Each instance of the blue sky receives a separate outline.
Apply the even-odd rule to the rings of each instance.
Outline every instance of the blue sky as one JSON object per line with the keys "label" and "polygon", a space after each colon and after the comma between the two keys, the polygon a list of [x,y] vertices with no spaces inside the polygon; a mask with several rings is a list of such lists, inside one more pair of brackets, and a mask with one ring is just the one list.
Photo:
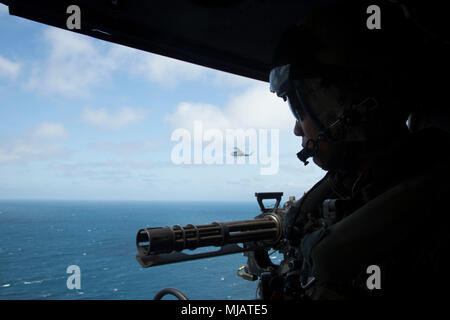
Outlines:
{"label": "blue sky", "polygon": [[[295,158],[302,140],[292,134],[294,120],[286,104],[269,91],[268,84],[98,40],[9,15],[5,6],[0,6],[0,199],[134,200],[165,200],[254,201],[254,192],[279,191],[298,197],[324,175],[324,171],[311,164],[305,167]],[[170,138],[175,130],[182,128],[193,134],[194,121],[199,121],[205,130],[212,129],[225,134],[225,129],[278,130],[279,134],[276,173],[262,176],[260,157],[251,164],[250,157],[242,160],[245,164],[174,164],[170,155],[178,143]],[[258,150],[247,150],[255,157],[259,157]]]}

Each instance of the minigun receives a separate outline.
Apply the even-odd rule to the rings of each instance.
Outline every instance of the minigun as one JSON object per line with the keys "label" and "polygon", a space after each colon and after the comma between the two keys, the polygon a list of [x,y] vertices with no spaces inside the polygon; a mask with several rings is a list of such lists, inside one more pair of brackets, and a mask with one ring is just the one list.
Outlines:
{"label": "minigun", "polygon": [[[145,268],[185,261],[238,253],[244,253],[248,258],[248,265],[238,270],[238,275],[248,280],[257,280],[261,273],[277,267],[269,258],[268,250],[280,248],[283,244],[283,217],[288,207],[285,203],[284,208],[279,208],[282,192],[261,192],[255,194],[262,213],[251,220],[246,220],[226,222],[215,222],[203,225],[195,225],[189,224],[185,226],[177,225],[170,227],[143,228],[138,231],[136,241],[138,253],[135,258]],[[220,247],[215,251],[188,254],[182,251],[211,246]],[[273,208],[266,208],[262,200],[275,199],[275,204]]]}

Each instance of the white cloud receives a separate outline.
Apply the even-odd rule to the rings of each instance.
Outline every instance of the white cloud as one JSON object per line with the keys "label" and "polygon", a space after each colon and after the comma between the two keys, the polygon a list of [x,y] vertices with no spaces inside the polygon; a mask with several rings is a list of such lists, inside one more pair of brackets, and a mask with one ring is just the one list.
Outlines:
{"label": "white cloud", "polygon": [[143,120],[146,115],[145,111],[141,109],[128,107],[124,107],[114,112],[116,113],[108,112],[105,108],[101,108],[96,110],[88,108],[84,109],[81,116],[84,121],[95,126],[111,129],[118,129]]}
{"label": "white cloud", "polygon": [[263,84],[264,82],[241,76],[225,72],[217,71],[212,76],[212,83],[217,86],[221,87],[225,86],[226,87],[236,87],[243,88],[255,85],[256,84]]}
{"label": "white cloud", "polygon": [[232,128],[234,123],[232,118],[231,118],[220,108],[211,104],[195,103],[181,102],[183,103],[178,104],[177,109],[174,114],[167,115],[167,120],[176,128],[183,128],[192,129],[194,121],[201,121],[205,128],[220,128],[218,129]]}
{"label": "white cloud", "polygon": [[56,163],[57,164],[51,164],[50,168],[55,170],[62,176],[66,178],[87,178],[90,180],[98,181],[117,182],[122,182],[131,179],[133,173],[129,170],[126,170],[126,168],[115,166],[109,166],[104,163],[94,163],[90,164],[74,163],[73,164],[67,163],[60,164]]}
{"label": "white cloud", "polygon": [[67,132],[62,124],[58,123],[44,122],[39,124],[31,130],[28,130],[24,133],[15,137],[10,137],[8,140],[0,141],[0,165],[19,164],[26,164],[30,162],[55,159],[56,158],[65,158],[73,152],[66,148],[56,141],[51,139],[63,138],[67,136]]}
{"label": "white cloud", "polygon": [[96,150],[100,150],[109,152],[120,155],[139,154],[150,151],[155,147],[154,143],[148,140],[144,140],[142,141],[132,141],[110,142],[103,142],[91,143],[91,147]]}
{"label": "white cloud", "polygon": [[154,54],[123,46],[115,45],[110,48],[106,59],[113,65],[119,66],[122,69],[132,74],[143,77],[151,82],[158,83],[160,86],[173,88],[183,81],[191,81],[204,79],[210,69],[204,67],[178,60],[159,55]]}
{"label": "white cloud", "polygon": [[39,160],[44,160],[56,158],[63,157],[67,155],[67,151],[62,148],[59,145],[53,144],[31,143],[29,142],[19,142],[14,145],[8,148],[0,147],[0,165],[21,163],[25,163],[30,161]]}
{"label": "white cloud", "polygon": [[15,79],[18,75],[21,68],[21,64],[16,62],[13,62],[1,56],[0,57],[0,77],[6,77],[11,79]]}
{"label": "white cloud", "polygon": [[160,84],[167,87],[174,87],[183,81],[189,81],[198,80],[205,76],[205,70],[203,67],[178,60],[156,55],[146,54],[139,60],[135,60],[135,64],[130,67],[132,67],[131,71],[144,76],[149,80]]}
{"label": "white cloud", "polygon": [[270,92],[268,83],[265,83],[254,86],[241,95],[233,97],[227,105],[225,110],[230,117],[234,118],[241,128],[276,128],[282,131],[291,130],[295,120],[290,111],[288,104],[274,94]]}
{"label": "white cloud", "polygon": [[47,93],[55,93],[71,97],[85,97],[89,95],[93,87],[98,86],[112,77],[114,71],[120,71],[135,75],[167,87],[174,87],[182,81],[190,81],[202,78],[207,69],[199,66],[119,45],[108,44],[102,48],[93,40],[88,37],[72,32],[55,28],[49,28],[44,31],[44,40],[49,46],[49,54],[44,64],[35,65],[28,83],[29,88],[40,89]]}
{"label": "white cloud", "polygon": [[32,74],[29,80],[28,85],[30,88],[43,91],[50,94],[55,93],[71,97],[85,97],[89,95],[91,88],[109,79],[110,73],[116,67],[109,61],[105,60],[105,57],[89,38],[75,33],[55,28],[49,28],[44,31],[44,41],[50,45],[50,52],[45,62],[37,64],[33,67]]}
{"label": "white cloud", "polygon": [[281,131],[291,131],[295,121],[289,110],[287,103],[270,92],[267,84],[259,83],[251,87],[241,95],[232,97],[223,108],[208,104],[183,102],[178,105],[176,111],[172,114],[168,115],[167,118],[171,123],[174,128],[192,128],[193,120],[200,120],[205,128],[215,128],[219,129],[236,128],[248,129],[249,128],[275,128]]}
{"label": "white cloud", "polygon": [[9,14],[8,8],[9,7],[3,4],[0,4],[0,15],[7,14]]}
{"label": "white cloud", "polygon": [[108,54],[108,59],[122,66],[126,66],[126,71],[136,75],[142,76],[146,79],[165,87],[173,88],[185,81],[204,81],[212,84],[216,86],[239,87],[245,87],[257,83],[257,81],[252,79],[232,74],[171,58],[146,52],[123,46],[113,46]]}
{"label": "white cloud", "polygon": [[58,123],[52,123],[44,122],[46,123],[42,123],[37,126],[34,132],[35,136],[39,137],[48,138],[62,138],[67,136],[67,134],[66,130],[62,124]]}
{"label": "white cloud", "polygon": [[96,41],[86,36],[65,30],[50,27],[44,31],[43,40],[49,47],[49,52],[44,62],[40,61],[35,63],[31,70],[31,75],[28,81],[28,88],[42,91],[48,94],[58,94],[69,97],[86,97],[90,95],[93,88],[109,81],[115,72],[127,73],[142,78],[166,88],[174,88],[184,81],[201,81],[218,86],[248,86],[255,83],[255,80],[242,77],[178,60],[115,44],[100,44]]}
{"label": "white cloud", "polygon": [[77,162],[55,163],[50,164],[49,168],[56,171],[60,176],[80,180],[87,179],[93,181],[95,181],[130,183],[134,185],[139,182],[151,182],[158,179],[154,171],[162,168],[171,167],[172,165],[167,162],[159,162],[143,161],[125,160],[121,161],[113,160],[108,161],[87,161]]}

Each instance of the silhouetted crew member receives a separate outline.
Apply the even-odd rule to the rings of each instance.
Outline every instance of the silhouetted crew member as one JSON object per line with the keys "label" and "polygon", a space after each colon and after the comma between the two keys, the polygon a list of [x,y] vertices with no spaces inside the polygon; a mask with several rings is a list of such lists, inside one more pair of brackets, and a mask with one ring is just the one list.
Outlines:
{"label": "silhouetted crew member", "polygon": [[[286,217],[284,225],[291,249],[284,257],[290,267],[272,282],[272,298],[295,299],[299,298],[330,299],[373,297],[431,297],[448,284],[449,218],[450,211],[447,204],[449,179],[448,134],[442,127],[431,123],[421,126],[421,130],[409,131],[406,122],[409,114],[423,110],[448,108],[448,42],[414,16],[414,7],[386,1],[342,1],[333,6],[315,12],[285,33],[274,56],[274,66],[270,75],[271,90],[287,101],[296,119],[294,133],[302,138],[302,150],[297,157],[307,165],[309,157],[328,173],[317,184],[292,206]],[[368,29],[366,7],[377,3],[381,11],[381,29]]]}

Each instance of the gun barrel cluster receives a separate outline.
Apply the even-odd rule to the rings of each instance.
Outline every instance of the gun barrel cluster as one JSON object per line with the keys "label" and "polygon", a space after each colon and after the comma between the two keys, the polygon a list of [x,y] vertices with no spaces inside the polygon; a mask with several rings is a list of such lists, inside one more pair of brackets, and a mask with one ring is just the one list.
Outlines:
{"label": "gun barrel cluster", "polygon": [[254,241],[275,241],[281,236],[281,223],[278,216],[273,214],[267,214],[260,218],[249,220],[226,222],[214,222],[210,224],[202,225],[195,225],[189,224],[185,226],[176,225],[171,227],[144,228],[139,230],[136,239],[137,247],[140,254],[149,255],[168,253],[175,251],[181,251],[187,249],[193,250],[200,247],[211,246],[223,246],[227,244],[251,242]]}

